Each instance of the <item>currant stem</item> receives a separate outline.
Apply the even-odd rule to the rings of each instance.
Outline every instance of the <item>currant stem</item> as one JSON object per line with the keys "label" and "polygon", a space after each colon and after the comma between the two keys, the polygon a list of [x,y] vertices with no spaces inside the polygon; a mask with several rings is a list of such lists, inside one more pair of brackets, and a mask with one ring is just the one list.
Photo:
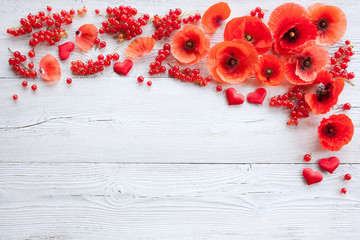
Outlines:
{"label": "currant stem", "polygon": [[351,80],[347,79],[344,80],[350,84],[350,85],[355,86],[355,85]]}

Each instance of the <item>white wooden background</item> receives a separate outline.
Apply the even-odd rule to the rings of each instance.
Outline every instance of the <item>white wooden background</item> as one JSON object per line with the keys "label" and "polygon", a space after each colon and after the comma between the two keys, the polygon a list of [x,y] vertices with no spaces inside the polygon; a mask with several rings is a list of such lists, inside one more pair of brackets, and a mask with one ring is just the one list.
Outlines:
{"label": "white wooden background", "polygon": [[[63,78],[55,85],[49,85],[37,79],[38,90],[34,92],[21,86],[22,79],[13,74],[6,62],[10,56],[7,47],[24,52],[28,51],[28,37],[20,37],[15,40],[5,33],[7,27],[17,26],[19,19],[30,12],[35,13],[50,5],[57,11],[88,6],[89,14],[81,19],[75,19],[69,30],[69,38],[61,41],[74,40],[74,31],[83,23],[93,23],[100,27],[103,17],[95,16],[94,9],[123,4],[137,7],[140,12],[164,14],[171,8],[179,7],[187,11],[198,10],[202,13],[215,1],[175,0],[105,1],[83,0],[41,1],[1,0],[0,64],[0,239],[241,239],[358,239],[360,232],[360,166],[359,162],[360,98],[358,77],[354,80],[356,87],[347,85],[331,113],[342,113],[342,103],[350,102],[354,108],[346,112],[355,123],[355,134],[351,143],[335,154],[322,150],[317,138],[317,127],[322,117],[311,116],[295,128],[284,125],[289,115],[283,110],[270,108],[267,104],[270,97],[284,92],[290,85],[285,84],[275,88],[267,88],[268,95],[263,106],[246,104],[228,107],[224,92],[217,93],[214,84],[204,88],[167,78],[166,74],[151,78],[153,86],[137,83],[136,76],[147,73],[149,62],[157,55],[155,51],[134,62],[134,67],[127,77],[121,77],[108,68],[102,73],[89,77],[72,76],[69,69],[70,60],[94,58],[101,51],[93,49],[86,55],[76,49],[69,60],[61,63]],[[349,69],[360,76],[358,49],[360,42],[359,0],[342,1],[331,0],[323,2],[338,6],[347,14],[348,28],[343,40],[349,39],[354,43],[356,55],[352,59]],[[317,159],[337,155],[342,163],[333,175],[324,173],[324,179],[321,183],[307,187],[301,175],[303,167],[310,167],[318,171]],[[258,5],[270,10],[287,1],[242,1],[230,0],[229,4],[232,10],[231,17],[246,15]],[[260,86],[255,79],[234,87],[245,95]],[[37,51],[36,64],[45,53],[57,54],[57,47],[41,46]],[[107,43],[104,53],[111,53],[119,44],[114,38],[101,36]],[[211,39],[212,45],[222,40],[223,25]],[[313,160],[309,163],[302,162],[302,155],[312,152]],[[353,175],[352,181],[343,181],[345,172]],[[144,37],[154,31],[150,24],[145,29]],[[122,58],[128,42],[118,48]],[[203,60],[197,66],[206,74],[205,64]],[[314,1],[296,1],[306,7]],[[66,85],[66,77],[73,77],[73,84]],[[16,103],[11,98],[15,92],[20,96]],[[348,195],[339,192],[342,187],[348,188]],[[339,44],[328,50],[333,54]],[[156,44],[158,50],[164,41]],[[270,15],[266,12],[265,23]]]}

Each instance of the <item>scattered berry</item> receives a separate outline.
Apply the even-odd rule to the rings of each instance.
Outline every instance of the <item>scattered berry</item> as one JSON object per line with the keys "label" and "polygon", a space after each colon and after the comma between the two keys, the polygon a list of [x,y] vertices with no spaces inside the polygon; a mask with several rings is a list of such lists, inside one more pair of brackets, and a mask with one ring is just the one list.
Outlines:
{"label": "scattered berry", "polygon": [[27,81],[23,81],[22,84],[23,87],[26,87],[28,85]]}
{"label": "scattered berry", "polygon": [[217,85],[216,90],[218,91],[222,91],[222,86],[221,85]]}
{"label": "scattered berry", "polygon": [[18,95],[16,94],[14,94],[13,97],[14,100],[17,100],[18,99]]}
{"label": "scattered berry", "polygon": [[346,103],[343,105],[343,109],[346,110],[350,110],[351,108],[351,104],[350,103]]}
{"label": "scattered berry", "polygon": [[341,191],[341,193],[346,194],[347,193],[347,189],[346,188],[342,188]]}
{"label": "scattered berry", "polygon": [[351,180],[352,176],[349,174],[345,174],[344,179],[347,180]]}
{"label": "scattered berry", "polygon": [[152,85],[152,81],[147,81],[147,85],[150,86]]}
{"label": "scattered berry", "polygon": [[31,88],[34,92],[35,91],[37,90],[37,86],[35,84],[31,86]]}
{"label": "scattered berry", "polygon": [[137,79],[138,82],[140,83],[144,81],[144,77],[143,76],[139,76]]}
{"label": "scattered berry", "polygon": [[72,79],[71,78],[67,78],[66,80],[67,84],[71,84],[72,83]]}
{"label": "scattered berry", "polygon": [[303,158],[304,161],[309,162],[311,159],[311,155],[309,154],[305,154]]}

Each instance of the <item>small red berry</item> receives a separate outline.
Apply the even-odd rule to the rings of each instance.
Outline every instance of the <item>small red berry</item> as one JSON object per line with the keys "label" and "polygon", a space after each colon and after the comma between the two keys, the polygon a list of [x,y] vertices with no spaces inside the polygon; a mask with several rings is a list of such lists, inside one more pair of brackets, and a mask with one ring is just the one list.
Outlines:
{"label": "small red berry", "polygon": [[342,53],[338,52],[335,53],[335,58],[340,58],[342,55]]}
{"label": "small red berry", "polygon": [[350,110],[351,108],[351,104],[350,103],[346,103],[343,105],[343,109],[346,110]]}
{"label": "small red berry", "polygon": [[153,85],[152,84],[152,81],[148,81],[147,84],[149,86]]}
{"label": "small red berry", "polygon": [[221,85],[217,85],[216,90],[218,91],[222,91],[222,86]]}
{"label": "small red berry", "polygon": [[261,11],[261,7],[259,6],[258,5],[255,9],[255,12],[260,12]]}
{"label": "small red berry", "polygon": [[309,154],[305,154],[303,158],[304,161],[309,162],[311,159],[311,155]]}
{"label": "small red berry", "polygon": [[346,40],[345,43],[346,45],[350,45],[350,40]]}
{"label": "small red berry", "polygon": [[264,14],[261,10],[259,13],[258,11],[258,16],[259,18],[263,18],[264,16]]}
{"label": "small red berry", "polygon": [[138,82],[140,83],[144,81],[144,77],[143,76],[139,76],[137,79]]}
{"label": "small red berry", "polygon": [[352,176],[349,174],[345,174],[344,179],[347,180],[351,180]]}
{"label": "small red berry", "polygon": [[337,63],[337,59],[335,57],[331,57],[330,59],[331,61],[332,66],[333,65]]}
{"label": "small red berry", "polygon": [[340,65],[340,66],[342,69],[346,69],[348,66],[349,65],[345,62],[342,62]]}
{"label": "small red berry", "polygon": [[52,7],[51,6],[47,6],[47,11],[52,11]]}
{"label": "small red berry", "polygon": [[347,189],[346,188],[342,188],[341,191],[341,193],[346,194],[347,193]]}
{"label": "small red berry", "polygon": [[22,84],[23,87],[26,87],[28,85],[27,81],[23,81]]}
{"label": "small red berry", "polygon": [[33,91],[37,90],[37,86],[36,85],[32,85],[31,88]]}
{"label": "small red berry", "polygon": [[35,52],[32,50],[28,52],[28,56],[31,58],[33,58],[35,56]]}
{"label": "small red berry", "polygon": [[104,41],[100,42],[100,46],[101,48],[105,48],[106,47],[106,43],[107,42]]}
{"label": "small red berry", "polygon": [[100,10],[99,9],[95,9],[95,13],[98,14],[100,13]]}
{"label": "small red berry", "polygon": [[17,100],[18,99],[18,95],[16,94],[14,94],[13,97],[14,100]]}
{"label": "small red berry", "polygon": [[299,91],[296,95],[297,100],[298,99],[302,99],[303,98],[303,94],[300,92]]}
{"label": "small red berry", "polygon": [[250,13],[251,16],[255,17],[256,15],[256,11],[254,10],[253,9]]}
{"label": "small red berry", "polygon": [[355,76],[354,72],[351,72],[347,74],[347,78],[350,79],[356,78],[355,77]]}
{"label": "small red berry", "polygon": [[72,83],[72,79],[71,78],[67,78],[66,82],[68,83],[66,84],[71,84]]}
{"label": "small red berry", "polygon": [[341,66],[339,65],[335,65],[334,67],[334,71],[338,72],[341,71]]}

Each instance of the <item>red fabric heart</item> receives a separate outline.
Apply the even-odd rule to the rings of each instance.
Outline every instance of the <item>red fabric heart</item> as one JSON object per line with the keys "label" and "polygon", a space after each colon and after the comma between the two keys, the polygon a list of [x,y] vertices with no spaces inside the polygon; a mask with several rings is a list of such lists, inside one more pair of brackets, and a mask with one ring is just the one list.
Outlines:
{"label": "red fabric heart", "polygon": [[132,69],[133,65],[133,61],[129,59],[126,60],[122,62],[116,62],[118,63],[114,64],[114,68],[113,66],[115,72],[119,74],[121,74],[125,76],[126,76],[131,69]]}
{"label": "red fabric heart", "polygon": [[319,164],[318,162],[320,168],[326,171],[327,171],[332,174],[339,165],[340,164],[340,160],[336,157],[330,157],[329,159],[323,158],[324,159],[320,159]]}
{"label": "red fabric heart", "polygon": [[255,92],[252,92],[247,95],[247,100],[249,103],[262,104],[267,94],[267,93],[266,89],[262,88],[258,88]]}
{"label": "red fabric heart", "polygon": [[245,98],[241,93],[237,93],[236,89],[232,88],[230,88],[226,90],[226,96],[228,101],[228,105],[239,105],[244,103]]}
{"label": "red fabric heart", "polygon": [[75,46],[76,45],[72,42],[67,42],[63,44],[58,46],[59,52],[59,56],[61,60],[65,60],[69,58],[70,57],[70,53],[74,50]]}
{"label": "red fabric heart", "polygon": [[320,182],[322,181],[323,177],[322,173],[317,171],[314,172],[311,168],[307,168],[303,169],[303,175],[308,184],[309,185]]}

